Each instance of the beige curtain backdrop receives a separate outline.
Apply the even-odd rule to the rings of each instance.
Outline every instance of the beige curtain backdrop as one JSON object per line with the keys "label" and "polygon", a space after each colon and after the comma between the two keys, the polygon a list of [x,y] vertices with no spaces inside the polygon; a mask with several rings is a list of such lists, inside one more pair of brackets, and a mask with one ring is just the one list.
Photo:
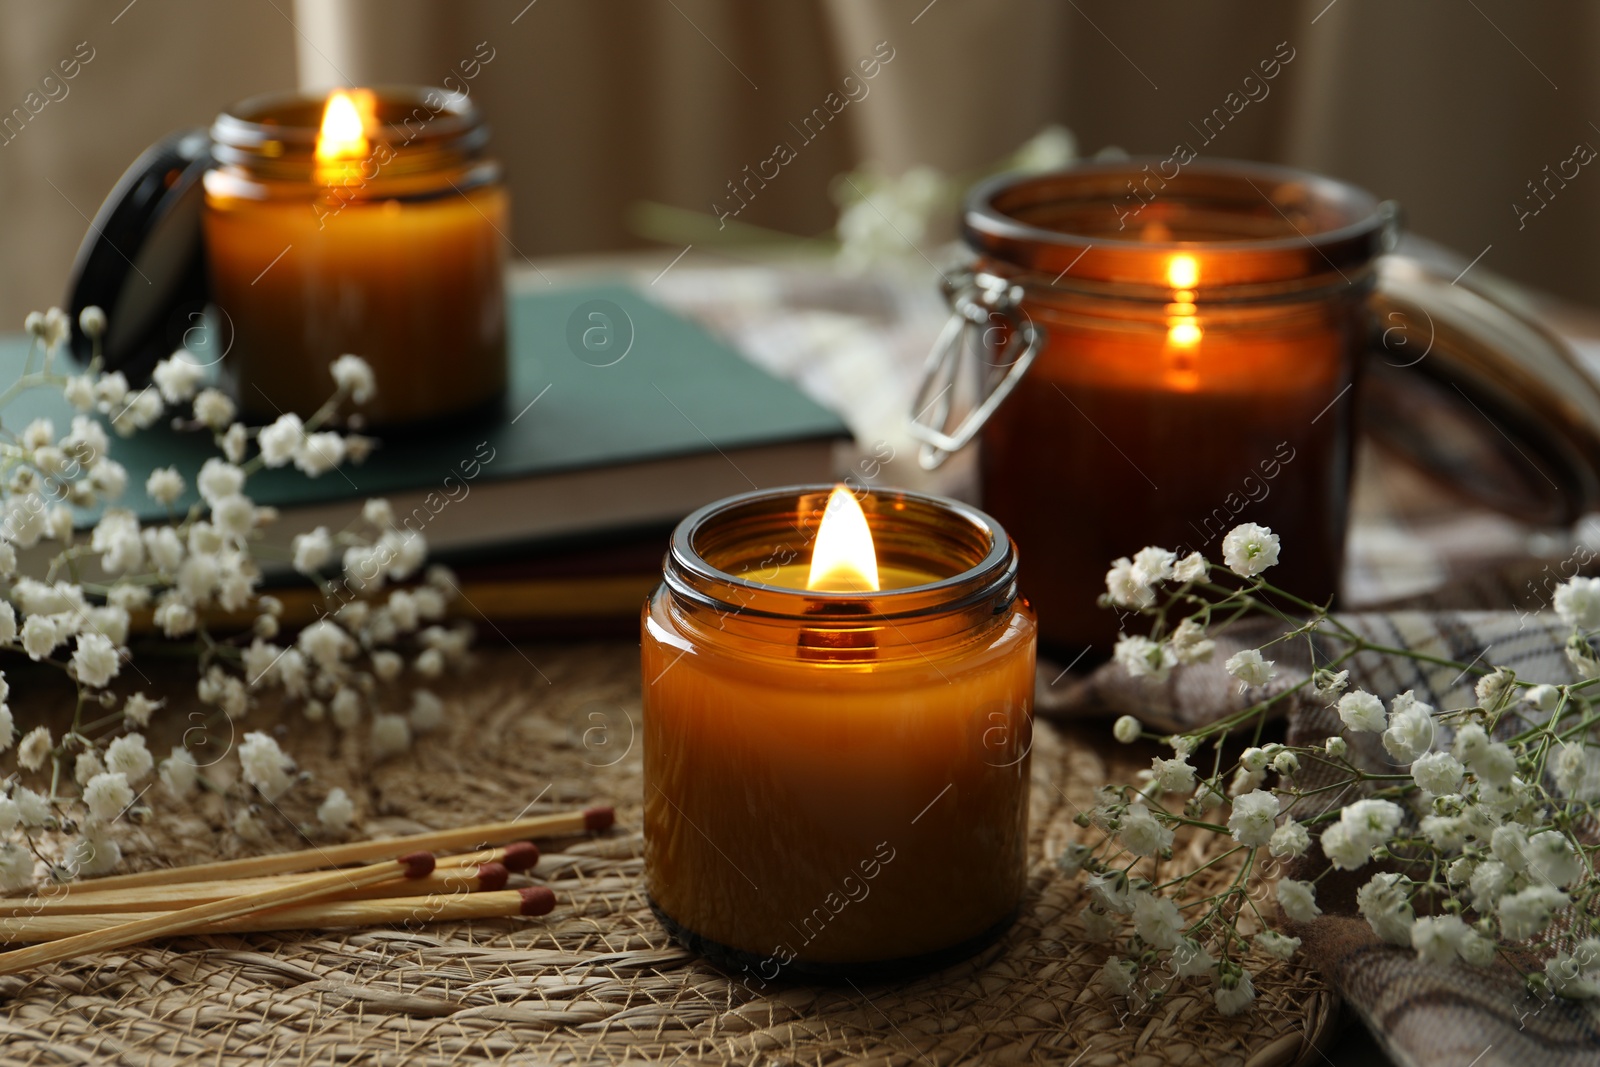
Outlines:
{"label": "beige curtain backdrop", "polygon": [[[100,199],[139,150],[171,129],[205,122],[228,103],[264,89],[386,81],[439,82],[484,41],[495,56],[472,83],[515,191],[515,251],[528,257],[642,246],[632,208],[646,200],[709,213],[729,182],[767,157],[881,40],[895,50],[863,99],[850,105],[754,198],[739,220],[800,235],[825,232],[835,216],[828,183],[837,173],[868,162],[893,172],[921,162],[958,172],[990,163],[1050,121],[1071,127],[1086,153],[1108,146],[1166,154],[1227,99],[1285,41],[1294,54],[1262,100],[1248,104],[1202,152],[1302,165],[1358,182],[1405,205],[1412,227],[1506,273],[1583,302],[1600,303],[1600,173],[1549,179],[1580,142],[1600,146],[1599,5],[1488,0],[1228,0],[1131,4],[1107,0],[518,0],[236,0],[224,5],[188,0],[0,0],[0,119],[22,107],[28,118],[0,144],[0,327],[17,328],[26,310],[61,300],[70,260]],[[86,43],[94,57],[35,115],[41,78]],[[710,242],[698,242],[693,256],[717,254]]]}

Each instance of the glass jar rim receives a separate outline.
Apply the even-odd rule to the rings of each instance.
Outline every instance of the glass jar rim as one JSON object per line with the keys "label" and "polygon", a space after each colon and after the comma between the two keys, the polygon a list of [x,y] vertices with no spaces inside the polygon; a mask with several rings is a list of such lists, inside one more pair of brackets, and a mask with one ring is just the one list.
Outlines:
{"label": "glass jar rim", "polygon": [[[292,90],[258,94],[232,105],[216,117],[210,130],[218,160],[225,163],[259,159],[273,143],[296,154],[313,153],[320,130],[322,109],[329,94]],[[437,87],[380,85],[367,87],[376,97],[380,122],[373,140],[438,145],[457,141],[460,150],[472,152],[487,142],[488,130],[476,105],[468,96]],[[404,123],[416,117],[419,109],[428,113],[418,132],[410,130]]]}
{"label": "glass jar rim", "polygon": [[[963,230],[966,241],[976,252],[1065,288],[1081,284],[1120,283],[1171,292],[1168,267],[1173,257],[1191,252],[1202,258],[1200,276],[1187,288],[1201,291],[1300,281],[1324,285],[1328,279],[1351,281],[1344,272],[1364,270],[1378,254],[1390,250],[1398,230],[1398,206],[1350,183],[1285,166],[1226,160],[1189,162],[1168,178],[1159,169],[1174,160],[1139,157],[1121,161],[1088,163],[1042,174],[1003,173],[975,185],[964,199]],[[1237,203],[1270,205],[1276,216],[1260,213],[1278,233],[1195,239],[1152,236],[1152,222],[1165,223],[1184,209],[1183,194],[1218,197],[1237,193]],[[1049,226],[1029,219],[1073,203],[1101,205],[1120,224],[1116,234]],[[1150,204],[1162,204],[1154,219],[1120,237],[1129,215],[1137,219]],[[1298,225],[1290,213],[1325,221],[1317,225]],[[1119,213],[1119,199],[1130,211]]]}
{"label": "glass jar rim", "polygon": [[[951,558],[965,549],[964,566],[932,582],[866,593],[808,590],[775,585],[721,568],[708,559],[707,535],[744,519],[777,528],[771,520],[783,517],[799,520],[812,512],[820,517],[822,504],[835,488],[833,484],[789,486],[748,492],[711,503],[690,514],[675,528],[664,565],[664,582],[673,594],[706,609],[754,617],[804,620],[809,627],[920,618],[960,611],[991,601],[996,615],[1017,598],[1018,557],[1014,543],[995,519],[975,507],[950,499],[908,490],[866,487],[856,493],[874,529],[880,562],[901,543],[892,526],[898,515],[925,536],[931,531],[942,533]],[[803,529],[790,520],[789,527],[804,535]],[[968,536],[966,545],[958,544],[961,533]],[[932,520],[943,520],[942,531]],[[808,498],[818,505],[807,509]]]}

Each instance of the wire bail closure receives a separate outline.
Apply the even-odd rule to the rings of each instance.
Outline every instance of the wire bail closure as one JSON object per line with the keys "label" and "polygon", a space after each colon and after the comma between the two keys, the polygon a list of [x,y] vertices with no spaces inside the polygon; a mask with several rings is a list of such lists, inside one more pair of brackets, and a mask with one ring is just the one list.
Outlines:
{"label": "wire bail closure", "polygon": [[[1022,307],[1023,286],[992,273],[971,272],[943,284],[952,312],[927,358],[909,419],[908,432],[921,443],[918,459],[923,470],[936,470],[951,455],[967,445],[1015,387],[1044,346],[1044,330],[1032,322]],[[954,408],[954,394],[962,373],[963,355],[970,347],[990,371],[985,375],[980,368],[982,395],[954,429],[948,429]],[[1019,349],[1014,357],[1002,362],[1001,356],[1012,349]]]}

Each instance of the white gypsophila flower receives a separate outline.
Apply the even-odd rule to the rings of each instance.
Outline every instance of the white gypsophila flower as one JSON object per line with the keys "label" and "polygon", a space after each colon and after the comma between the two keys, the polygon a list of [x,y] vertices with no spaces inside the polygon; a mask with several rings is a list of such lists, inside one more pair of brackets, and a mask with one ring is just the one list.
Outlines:
{"label": "white gypsophila flower", "polygon": [[436,588],[425,587],[412,590],[418,615],[424,619],[434,620],[443,618],[446,612],[446,601],[445,594]]}
{"label": "white gypsophila flower", "polygon": [[1117,918],[1106,912],[1087,904],[1078,914],[1083,927],[1085,939],[1092,942],[1102,942],[1108,940],[1116,932],[1118,925]]}
{"label": "white gypsophila flower", "polygon": [[92,876],[104,874],[114,869],[122,858],[120,846],[102,827],[86,826],[82,834],[69,845],[64,857],[64,865],[79,876]]}
{"label": "white gypsophila flower", "polygon": [[26,888],[34,881],[35,858],[28,850],[10,842],[0,843],[0,891],[10,893]]}
{"label": "white gypsophila flower", "polygon": [[335,432],[319,432],[306,435],[293,457],[294,465],[309,477],[317,477],[339,466],[345,459],[345,446],[343,438]]}
{"label": "white gypsophila flower", "polygon": [[1363,839],[1352,835],[1347,827],[1341,823],[1335,823],[1325,828],[1320,838],[1321,849],[1335,870],[1357,870],[1370,859],[1370,848]]}
{"label": "white gypsophila flower", "polygon": [[54,424],[51,419],[42,417],[31,420],[23,430],[20,438],[23,449],[33,451],[51,445],[55,438]]}
{"label": "white gypsophila flower", "polygon": [[242,653],[242,664],[246,683],[252,687],[267,684],[273,684],[277,676],[276,672],[283,649],[271,643],[258,638]]}
{"label": "white gypsophila flower", "polygon": [[1515,878],[1515,872],[1505,864],[1497,860],[1490,860],[1478,864],[1470,876],[1468,886],[1475,905],[1481,913],[1492,909],[1509,889]]}
{"label": "white gypsophila flower", "polygon": [[1131,912],[1132,906],[1128,876],[1124,871],[1113,870],[1103,873],[1092,874],[1085,882],[1085,888],[1093,905],[1103,911],[1124,914]]}
{"label": "white gypsophila flower", "polygon": [[138,430],[147,429],[161,416],[164,406],[158,390],[151,385],[127,397],[121,407],[112,416],[112,427],[120,437],[128,437]]}
{"label": "white gypsophila flower", "polygon": [[356,690],[346,687],[341,687],[335,693],[329,704],[329,710],[334,724],[343,730],[352,729],[359,723],[362,705],[360,695]]}
{"label": "white gypsophila flower", "polygon": [[1151,787],[1159,793],[1191,792],[1197,782],[1195,768],[1182,758],[1167,759],[1156,757],[1152,759],[1151,776]]}
{"label": "white gypsophila flower", "polygon": [[1446,752],[1428,752],[1412,760],[1411,773],[1420,788],[1432,794],[1441,795],[1455,792],[1460,786],[1464,773],[1464,767],[1454,756]]}
{"label": "white gypsophila flower", "polygon": [[181,564],[185,554],[185,545],[176,530],[167,525],[155,528],[146,528],[142,533],[145,549],[151,561],[159,571],[166,575],[174,573]]}
{"label": "white gypsophila flower", "polygon": [[1299,758],[1294,752],[1286,750],[1273,755],[1271,766],[1274,771],[1283,776],[1291,776],[1299,770]]}
{"label": "white gypsophila flower", "polygon": [[1530,876],[1535,880],[1560,888],[1578,882],[1587,869],[1583,857],[1576,851],[1567,837],[1555,829],[1531,835],[1527,843],[1527,865]]}
{"label": "white gypsophila flower", "polygon": [[1310,848],[1310,833],[1304,825],[1291,818],[1284,821],[1273,833],[1268,843],[1271,854],[1278,858],[1300,857]]}
{"label": "white gypsophila flower", "polygon": [[1163,548],[1152,546],[1140,550],[1132,559],[1133,579],[1146,586],[1153,586],[1172,577],[1175,553]]}
{"label": "white gypsophila flower", "polygon": [[387,606],[389,617],[393,623],[397,632],[409,632],[416,629],[420,622],[420,617],[417,610],[416,598],[407,590],[399,589],[392,592],[388,599]]}
{"label": "white gypsophila flower", "polygon": [[354,653],[356,646],[348,634],[333,621],[326,619],[321,619],[302,630],[296,643],[300,651],[314,663],[325,669],[334,669],[345,658]]}
{"label": "white gypsophila flower", "polygon": [[1431,747],[1435,733],[1431,706],[1416,699],[1409,690],[1393,698],[1387,727],[1382,736],[1383,745],[1387,752],[1397,760],[1403,762],[1414,761]]}
{"label": "white gypsophila flower", "polygon": [[23,826],[32,829],[42,827],[52,817],[52,810],[49,800],[42,795],[26,787],[17,786],[12,793],[12,799],[17,806],[20,819]]}
{"label": "white gypsophila flower", "polygon": [[1264,659],[1258,649],[1246,649],[1234,654],[1225,661],[1225,668],[1229,674],[1237,678],[1245,685],[1254,686],[1263,685],[1275,676],[1274,661]]}
{"label": "white gypsophila flower", "polygon": [[266,829],[254,811],[247,807],[237,809],[230,821],[230,829],[237,835],[247,841],[260,841],[266,837]]}
{"label": "white gypsophila flower", "polygon": [[153,758],[147,749],[144,737],[136,732],[114,739],[107,748],[106,765],[109,770],[124,774],[130,783],[136,785],[149,775],[154,766]]}
{"label": "white gypsophila flower", "polygon": [[1315,887],[1311,883],[1283,877],[1277,884],[1275,891],[1277,899],[1285,914],[1292,920],[1298,922],[1309,922],[1322,912],[1315,902]]}
{"label": "white gypsophila flower", "polygon": [[124,704],[123,712],[125,720],[129,723],[142,728],[148,726],[155,710],[162,706],[163,701],[153,700],[142,693],[135,693],[127,698]]}
{"label": "white gypsophila flower", "polygon": [[411,706],[408,712],[408,718],[413,731],[420,734],[435,731],[444,725],[445,717],[443,701],[435,694],[428,690],[419,688],[413,692]]}
{"label": "white gypsophila flower", "polygon": [[256,788],[267,800],[275,800],[286,792],[293,784],[292,765],[277,743],[270,735],[260,732],[246,733],[239,747],[239,757],[245,781]]}
{"label": "white gypsophila flower", "polygon": [[0,795],[0,835],[9,834],[19,826],[21,821],[21,814],[18,805],[8,797]]}
{"label": "white gypsophila flower", "polygon": [[1256,935],[1253,941],[1255,948],[1269,956],[1281,960],[1289,960],[1301,946],[1301,939],[1284,935],[1275,931],[1265,931]]}
{"label": "white gypsophila flower", "polygon": [[90,339],[97,339],[104,334],[107,323],[106,313],[98,306],[90,305],[82,309],[79,314],[79,327],[83,334]]}
{"label": "white gypsophila flower", "polygon": [[1137,610],[1149,607],[1155,601],[1155,594],[1148,584],[1139,579],[1132,561],[1126,557],[1121,557],[1114,561],[1106,576],[1107,597],[1112,604]]}
{"label": "white gypsophila flower", "polygon": [[1231,796],[1235,797],[1245,794],[1254,790],[1264,782],[1266,775],[1265,769],[1255,770],[1241,764],[1236,770],[1233,777],[1230,781],[1227,792]]}
{"label": "white gypsophila flower", "polygon": [[184,349],[178,349],[167,359],[158,362],[152,373],[151,377],[162,396],[169,404],[191,400],[204,380],[206,368],[195,360],[191,353]]}
{"label": "white gypsophila flower", "polygon": [[418,571],[426,561],[427,543],[422,534],[416,531],[391,529],[381,535],[376,547],[381,554],[388,577],[397,581],[406,580]]}
{"label": "white gypsophila flower", "polygon": [[1131,806],[1122,818],[1117,837],[1120,844],[1136,857],[1153,855],[1169,847],[1173,839],[1173,830],[1165,826],[1141,805]]}
{"label": "white gypsophila flower", "polygon": [[1515,674],[1503,668],[1498,668],[1476,681],[1475,695],[1480,705],[1490,711],[1498,710],[1514,691]]}
{"label": "white gypsophila flower", "polygon": [[1180,979],[1210,974],[1217,965],[1216,960],[1203,945],[1193,938],[1183,936],[1172,949],[1170,963],[1173,975]]}
{"label": "white gypsophila flower", "polygon": [[1509,785],[1517,770],[1515,758],[1508,746],[1501,742],[1491,741],[1482,727],[1472,722],[1461,727],[1457,732],[1452,753],[1482,782],[1498,787]]}
{"label": "white gypsophila flower", "polygon": [[1568,580],[1557,587],[1553,597],[1554,609],[1562,620],[1580,630],[1589,631],[1600,629],[1600,578],[1579,576]]}
{"label": "white gypsophila flower", "polygon": [[1416,918],[1407,894],[1408,881],[1401,875],[1396,873],[1378,873],[1357,891],[1358,909],[1375,933],[1384,941],[1403,947],[1411,947],[1411,927]]}
{"label": "white gypsophila flower", "polygon": [[308,574],[315,573],[327,564],[333,553],[333,543],[327,527],[319,526],[308,533],[296,535],[293,540],[293,565],[296,570]]}
{"label": "white gypsophila flower", "polygon": [[1319,698],[1330,701],[1343,692],[1347,684],[1349,674],[1348,670],[1333,672],[1320,667],[1312,673],[1311,684],[1313,691]]}
{"label": "white gypsophila flower", "polygon": [[1507,940],[1520,941],[1538,936],[1548,927],[1555,911],[1571,903],[1566,894],[1551,885],[1535,884],[1516,892],[1507,894],[1500,898],[1496,911],[1502,934]]}
{"label": "white gypsophila flower", "polygon": [[1591,803],[1600,799],[1600,747],[1579,742],[1565,742],[1557,752],[1553,764],[1553,776],[1559,791],[1568,798],[1581,803]]}
{"label": "white gypsophila flower", "polygon": [[98,774],[104,773],[106,768],[97,751],[90,749],[78,754],[73,763],[73,778],[80,785],[84,785]]}
{"label": "white gypsophila flower", "polygon": [[1220,1014],[1227,1016],[1238,1015],[1249,1009],[1256,996],[1250,973],[1241,969],[1237,975],[1221,978],[1213,994],[1214,1002]]}
{"label": "white gypsophila flower", "polygon": [[1215,651],[1215,641],[1207,637],[1204,627],[1191,617],[1182,621],[1169,636],[1169,644],[1180,663],[1187,664],[1207,662],[1211,659]]}
{"label": "white gypsophila flower", "polygon": [[4,751],[10,748],[15,738],[16,729],[13,714],[8,705],[0,702],[0,751]]}
{"label": "white gypsophila flower", "polygon": [[78,681],[93,688],[102,688],[120,672],[121,660],[115,647],[107,637],[98,633],[87,633],[78,635],[71,663]]}
{"label": "white gypsophila flower", "polygon": [[[1084,865],[1093,854],[1094,849],[1087,845],[1079,843],[1071,843],[1066,846],[1058,856],[1056,862],[1057,869],[1066,877],[1074,877],[1081,871]],[[3,820],[0,820],[0,832],[4,832]]]}
{"label": "white gypsophila flower", "polygon": [[1522,699],[1537,711],[1548,713],[1553,711],[1559,703],[1561,692],[1555,685],[1537,685],[1528,688],[1522,692]]}
{"label": "white gypsophila flower", "polygon": [[1278,798],[1270,792],[1255,790],[1234,799],[1227,825],[1233,839],[1242,844],[1253,847],[1267,845],[1271,840],[1280,806]]}
{"label": "white gypsophila flower", "polygon": [[1420,961],[1436,964],[1450,964],[1458,958],[1459,946],[1470,931],[1464,920],[1457,914],[1418,917],[1411,926],[1410,939]]}
{"label": "white gypsophila flower", "polygon": [[1279,562],[1280,544],[1279,537],[1268,528],[1254,523],[1245,523],[1234,528],[1223,538],[1223,560],[1236,574],[1247,578],[1256,576]]}
{"label": "white gypsophila flower", "polygon": [[86,375],[69,377],[63,387],[63,396],[67,403],[79,412],[87,412],[95,406],[96,401],[93,381]]}
{"label": "white gypsophila flower", "polygon": [[317,810],[318,822],[330,830],[341,831],[349,828],[353,821],[355,812],[353,803],[343,788],[335,787],[329,793]]}
{"label": "white gypsophila flower", "polygon": [[389,650],[381,650],[372,653],[370,657],[374,674],[382,682],[392,682],[399,676],[403,668],[404,660],[399,654]]}
{"label": "white gypsophila flower", "polygon": [[1470,929],[1457,946],[1457,950],[1463,962],[1476,967],[1488,967],[1494,962],[1498,954],[1498,947],[1495,941]]}
{"label": "white gypsophila flower", "polygon": [[386,498],[369,498],[364,504],[362,510],[362,517],[364,521],[380,529],[386,529],[394,524],[394,512],[391,504]]}
{"label": "white gypsophila flower", "polygon": [[356,355],[346,354],[335,359],[329,367],[338,389],[349,393],[351,399],[358,405],[368,403],[375,394],[376,388],[375,374],[367,361]]}
{"label": "white gypsophila flower", "polygon": [[129,511],[114,509],[105,513],[92,531],[90,543],[90,550],[101,554],[101,567],[111,574],[122,574],[142,568],[145,560],[145,548],[137,518]]}
{"label": "white gypsophila flower", "polygon": [[39,661],[49,657],[64,640],[55,621],[52,616],[33,614],[25,619],[21,632],[21,636],[23,649],[32,660]]}
{"label": "white gypsophila flower", "polygon": [[198,776],[198,766],[192,754],[184,746],[174,746],[169,756],[160,763],[158,774],[160,781],[170,795],[180,800],[189,797],[196,788]]}
{"label": "white gypsophila flower", "polygon": [[1115,996],[1125,996],[1131,993],[1135,987],[1138,971],[1137,966],[1133,960],[1124,960],[1116,956],[1111,956],[1106,960],[1097,976],[1097,984],[1108,993]]}
{"label": "white gypsophila flower", "polygon": [[261,430],[257,438],[263,464],[269,467],[281,467],[293,460],[305,437],[304,425],[300,417],[289,412],[281,415],[275,422]]}
{"label": "white gypsophila flower", "polygon": [[1272,756],[1265,747],[1249,746],[1241,753],[1240,764],[1252,772],[1259,772],[1265,770]]}
{"label": "white gypsophila flower", "polygon": [[1132,917],[1135,931],[1140,938],[1156,949],[1167,950],[1175,948],[1185,927],[1185,922],[1175,903],[1169,898],[1149,893],[1140,893],[1134,902]]}
{"label": "white gypsophila flower", "polygon": [[175,598],[164,597],[153,613],[153,621],[168,638],[175,638],[185,636],[196,629],[198,619],[192,607]]}
{"label": "white gypsophila flower", "polygon": [[212,510],[212,521],[217,529],[235,544],[242,545],[256,525],[257,509],[249,498],[241,494],[234,494],[215,501]]}
{"label": "white gypsophila flower", "polygon": [[1174,563],[1172,579],[1181,583],[1187,583],[1201,579],[1207,574],[1208,565],[1203,555],[1198,552],[1193,552]]}
{"label": "white gypsophila flower", "polygon": [[1364,798],[1348,805],[1341,811],[1340,822],[1356,839],[1370,848],[1389,844],[1404,818],[1404,811],[1396,804],[1387,800],[1376,798]]}
{"label": "white gypsophila flower", "polygon": [[1133,678],[1148,678],[1155,682],[1163,681],[1177,660],[1168,647],[1143,636],[1122,634],[1114,649],[1113,659]]}
{"label": "white gypsophila flower", "polygon": [[206,502],[214,506],[222,499],[241,493],[245,484],[246,476],[242,468],[213,456],[205,461],[197,478],[197,486],[201,495]]}
{"label": "white gypsophila flower", "polygon": [[1589,1000],[1600,996],[1600,974],[1594,970],[1592,960],[1587,968],[1575,954],[1558,952],[1545,962],[1544,975],[1552,992],[1565,999],[1576,1000]]}
{"label": "white gypsophila flower", "polygon": [[134,802],[135,795],[124,773],[108,771],[94,776],[83,788],[83,800],[92,816],[105,822],[112,821]]}
{"label": "white gypsophila flower", "polygon": [[49,729],[45,726],[41,725],[34,728],[26,734],[18,747],[17,762],[24,770],[38,770],[49,755],[53,746]]}
{"label": "white gypsophila flower", "polygon": [[1419,829],[1425,838],[1438,850],[1453,851],[1464,845],[1469,827],[1466,820],[1458,816],[1449,816],[1430,814],[1420,820]]}
{"label": "white gypsophila flower", "polygon": [[1387,716],[1382,701],[1374,695],[1361,690],[1354,690],[1343,695],[1338,702],[1338,713],[1347,728],[1355,731],[1381,732],[1387,728]]}
{"label": "white gypsophila flower", "polygon": [[15,574],[17,569],[17,559],[15,547],[8,543],[0,542],[0,576],[10,576]]}
{"label": "white gypsophila flower", "polygon": [[407,719],[401,715],[386,713],[374,715],[371,728],[370,749],[374,761],[380,761],[405,752],[410,749],[412,741],[412,733]]}
{"label": "white gypsophila flower", "polygon": [[242,423],[234,422],[217,438],[217,442],[225,457],[230,462],[237,464],[243,462],[247,449],[249,437],[247,429]]}
{"label": "white gypsophila flower", "polygon": [[413,664],[414,670],[423,677],[433,679],[437,678],[443,673],[445,662],[443,654],[437,649],[427,649],[418,655]]}
{"label": "white gypsophila flower", "polygon": [[236,412],[235,404],[226,394],[215,388],[205,388],[194,398],[193,407],[195,418],[200,422],[215,431],[221,432],[227,430],[233,422]]}

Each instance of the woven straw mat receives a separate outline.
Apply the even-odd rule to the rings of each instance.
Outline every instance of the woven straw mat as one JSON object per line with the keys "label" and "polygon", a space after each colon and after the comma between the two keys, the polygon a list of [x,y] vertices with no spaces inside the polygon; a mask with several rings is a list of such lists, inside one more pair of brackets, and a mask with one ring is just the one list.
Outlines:
{"label": "woven straw mat", "polygon": [[[638,652],[631,644],[487,650],[451,693],[451,723],[406,754],[371,768],[361,740],[267,707],[250,712],[249,729],[279,728],[312,781],[260,816],[271,838],[246,842],[228,828],[215,795],[175,818],[168,803],[123,840],[129,869],[304,846],[296,830],[331,786],[346,786],[372,835],[517,816],[537,796],[532,812],[614,801],[619,824],[605,837],[550,842],[536,873],[559,895],[551,916],[390,928],[178,938],[1,978],[0,1063],[187,1065],[351,1063],[436,1065],[496,1061],[536,1063],[883,1064],[1015,1063],[1108,1064],[1291,1064],[1313,1060],[1338,1005],[1325,982],[1299,964],[1252,958],[1259,998],[1252,1011],[1228,1020],[1212,1010],[1208,984],[1193,979],[1149,1005],[1107,995],[1093,981],[1111,948],[1082,938],[1082,885],[1057,873],[1053,857],[1083,833],[1071,820],[1108,774],[1132,781],[1139,750],[1096,751],[1088,739],[1039,723],[1033,749],[1031,881],[1022,916],[1007,936],[977,957],[936,973],[895,983],[775,986],[759,995],[673,944],[652,917],[642,890]],[[1224,862],[1206,873],[1220,887],[1236,870]],[[1196,863],[1207,853],[1180,837],[1177,847]],[[175,697],[165,718],[182,723],[183,699]],[[169,692],[192,691],[175,674]]]}

